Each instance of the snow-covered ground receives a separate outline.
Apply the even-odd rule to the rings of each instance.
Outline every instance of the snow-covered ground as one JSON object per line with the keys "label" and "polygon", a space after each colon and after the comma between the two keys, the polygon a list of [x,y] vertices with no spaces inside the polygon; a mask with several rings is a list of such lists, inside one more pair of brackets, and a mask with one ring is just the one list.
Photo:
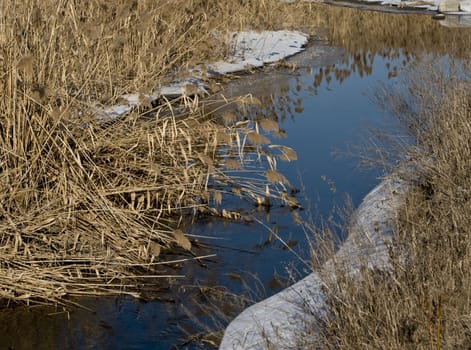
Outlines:
{"label": "snow-covered ground", "polygon": [[221,75],[243,71],[248,69],[259,68],[266,64],[277,62],[302,51],[308,40],[308,35],[295,31],[281,30],[283,31],[244,31],[231,33],[228,37],[231,54],[224,60],[209,64],[204,67],[194,67],[188,72],[191,77],[173,82],[167,86],[163,86],[148,94],[135,93],[122,95],[121,98],[128,101],[128,103],[105,107],[97,107],[97,120],[113,120],[130,112],[134,107],[157,100],[161,97],[172,97],[195,94],[208,94],[208,87],[205,83],[205,79]]}
{"label": "snow-covered ground", "polygon": [[471,15],[471,0],[439,0],[438,6],[438,10],[443,13],[452,14],[463,15],[464,13],[467,17]]}
{"label": "snow-covered ground", "polygon": [[407,1],[399,0],[361,0],[366,2],[371,3],[379,4],[387,6],[395,6],[399,8],[403,7],[423,9],[433,11],[437,11],[439,4],[441,0],[411,0]]}
{"label": "snow-covered ground", "polygon": [[313,314],[320,316],[326,313],[326,297],[322,288],[326,283],[324,277],[335,278],[334,271],[334,264],[340,264],[348,269],[351,274],[358,274],[363,263],[367,262],[370,267],[383,269],[388,267],[388,243],[391,239],[392,233],[391,227],[397,211],[402,202],[409,185],[397,175],[393,175],[385,180],[367,195],[353,217],[349,236],[333,259],[327,262],[319,273],[314,272],[295,284],[265,300],[253,305],[244,311],[232,321],[226,329],[223,339],[220,345],[220,350],[255,350],[275,348],[280,349],[297,349],[304,348],[307,344],[301,343],[309,339],[306,334],[312,334],[312,322]]}
{"label": "snow-covered ground", "polygon": [[307,35],[296,31],[264,31],[262,32],[248,31],[231,34],[231,44],[233,55],[229,59],[208,65],[208,71],[213,74],[225,74],[237,72],[249,68],[262,67],[264,64],[276,62],[300,52],[307,41]]}
{"label": "snow-covered ground", "polygon": [[[467,14],[471,14],[471,0],[346,0],[353,3],[357,2],[374,4],[386,6],[393,6],[399,8],[415,8],[425,10],[434,11],[438,11],[444,13],[464,15]],[[334,4],[336,0],[329,1]]]}
{"label": "snow-covered ground", "polygon": [[471,15],[471,0],[461,0],[460,3],[460,11],[470,13]]}

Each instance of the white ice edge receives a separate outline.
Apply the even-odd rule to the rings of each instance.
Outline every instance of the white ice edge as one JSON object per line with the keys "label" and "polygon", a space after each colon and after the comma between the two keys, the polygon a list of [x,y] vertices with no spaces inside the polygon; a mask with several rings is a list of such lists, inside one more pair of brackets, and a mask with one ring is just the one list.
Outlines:
{"label": "white ice edge", "polygon": [[[466,15],[471,14],[471,0],[358,0],[361,2],[374,3],[386,6],[394,6],[399,8],[403,7],[420,9],[432,11],[439,11],[447,14],[462,15]],[[451,8],[453,10],[448,10]]]}
{"label": "white ice edge", "polygon": [[201,66],[189,70],[188,74],[193,74],[193,76],[160,87],[150,94],[143,94],[135,93],[122,95],[121,98],[127,100],[127,104],[120,104],[107,107],[95,106],[97,120],[113,120],[126,114],[144,102],[154,101],[163,96],[179,96],[187,94],[189,88],[202,94],[208,94],[208,87],[200,72],[204,70],[208,72],[206,78],[243,71],[247,69],[262,67],[263,65],[279,61],[302,51],[308,40],[308,35],[297,31],[282,30],[280,31],[243,31],[228,34],[229,45],[232,53],[226,60],[208,64],[203,70]]}
{"label": "white ice edge", "polygon": [[307,35],[303,33],[295,31],[265,31],[261,32],[251,31],[242,31],[244,32],[233,33],[230,46],[233,47],[234,53],[230,59],[213,63],[207,66],[209,71],[219,74],[225,74],[232,73],[244,70],[248,68],[260,67],[268,63],[272,63],[293,55],[301,51],[307,41]]}
{"label": "white ice edge", "polygon": [[471,15],[471,0],[438,0],[438,4],[437,5],[438,11],[442,12],[446,14],[464,15],[465,16]]}
{"label": "white ice edge", "polygon": [[423,9],[433,11],[437,11],[439,6],[440,0],[429,0],[425,1],[421,0],[414,1],[392,0],[385,0],[381,1],[377,0],[362,0],[368,2],[379,3],[382,5],[388,6],[405,7]]}
{"label": "white ice edge", "polygon": [[471,0],[461,0],[460,3],[460,11],[469,13],[470,15],[471,13]]}
{"label": "white ice edge", "polygon": [[314,272],[295,284],[265,300],[253,305],[245,310],[230,323],[226,329],[219,349],[224,350],[244,349],[248,350],[273,348],[282,349],[296,349],[300,346],[299,342],[302,334],[312,326],[312,317],[307,310],[321,316],[326,314],[326,297],[322,289],[325,284],[322,276],[334,277],[334,263],[340,263],[348,269],[351,274],[358,274],[360,265],[366,261],[370,267],[387,268],[388,264],[388,252],[387,245],[391,240],[391,228],[398,209],[403,202],[404,195],[409,190],[409,185],[397,175],[392,175],[384,180],[365,197],[362,203],[356,211],[351,223],[352,227],[349,236],[332,260],[328,261],[318,273]]}

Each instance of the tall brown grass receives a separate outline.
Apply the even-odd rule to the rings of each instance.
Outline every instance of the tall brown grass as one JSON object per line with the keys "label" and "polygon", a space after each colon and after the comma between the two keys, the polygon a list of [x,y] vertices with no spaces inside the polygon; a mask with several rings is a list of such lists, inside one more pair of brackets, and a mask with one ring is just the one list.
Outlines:
{"label": "tall brown grass", "polygon": [[[66,1],[5,1],[1,3],[0,81],[0,298],[6,302],[61,302],[63,295],[97,295],[127,293],[139,297],[139,288],[147,280],[165,277],[162,265],[171,263],[164,253],[171,250],[190,251],[192,243],[177,226],[182,215],[215,214],[238,220],[240,215],[216,208],[224,195],[237,186],[237,195],[254,201],[267,196],[266,187],[270,186],[274,197],[283,184],[269,184],[267,180],[258,180],[252,170],[259,172],[263,179],[264,167],[251,166],[253,159],[268,157],[256,142],[251,145],[247,138],[255,139],[258,134],[253,125],[221,122],[216,109],[209,113],[187,97],[155,107],[148,105],[110,123],[97,122],[96,104],[112,104],[125,92],[148,92],[185,72],[188,66],[220,58],[227,54],[225,44],[213,33],[268,25],[275,1],[256,1],[210,4],[205,1],[123,1],[111,2],[99,0],[85,3]],[[236,177],[230,174],[229,159],[251,169]],[[239,104],[245,108],[255,101],[250,98],[240,99]]]}
{"label": "tall brown grass", "polygon": [[254,27],[269,26],[271,13],[277,11],[273,1],[248,1],[241,4],[230,2],[210,4],[204,1],[142,1],[122,0],[111,3],[100,0],[84,3],[28,0],[24,2],[6,1],[2,3],[2,25],[6,32],[4,42],[6,67],[15,62],[29,62],[28,72],[32,73],[32,82],[48,89],[55,99],[73,96],[85,101],[89,99],[107,101],[125,92],[143,91],[147,92],[186,69],[190,65],[220,58],[226,53],[224,43],[214,35],[215,31],[237,30],[249,26]]}
{"label": "tall brown grass", "polygon": [[[464,349],[471,348],[471,312],[470,296],[471,286],[471,234],[470,230],[471,152],[471,99],[468,61],[468,68],[458,76],[430,74],[410,83],[418,109],[406,111],[402,107],[400,116],[415,139],[415,143],[408,146],[406,157],[416,165],[409,180],[413,186],[400,210],[394,227],[393,240],[390,249],[391,268],[386,271],[371,270],[365,266],[359,276],[353,277],[341,269],[337,271],[338,278],[330,282],[327,289],[331,318],[321,321],[319,342],[315,347],[334,349]],[[398,95],[396,101],[399,105],[402,100]],[[432,72],[429,65],[425,72]]]}
{"label": "tall brown grass", "polygon": [[[250,160],[265,156],[269,171],[276,170],[273,156],[264,145],[265,140],[247,124],[237,122],[221,123],[215,115],[198,108],[189,111],[170,104],[135,111],[123,119],[105,125],[96,122],[96,103],[110,105],[117,101],[122,93],[148,93],[171,80],[186,74],[188,67],[221,58],[228,54],[226,43],[216,33],[242,29],[327,28],[333,44],[342,45],[341,37],[353,26],[362,26],[367,17],[351,18],[347,10],[308,4],[284,4],[276,0],[208,2],[200,0],[182,1],[137,1],[133,0],[80,2],[70,1],[5,0],[0,5],[0,168],[0,249],[0,293],[3,300],[25,302],[56,302],[67,294],[135,293],[136,279],[145,270],[148,275],[158,275],[162,252],[176,246],[188,250],[192,243],[176,228],[179,216],[211,209],[208,203],[221,201],[221,193],[233,192],[264,204],[267,184],[283,190],[287,181],[277,173],[267,172],[255,180],[251,174],[231,176],[230,169],[252,164]],[[234,213],[218,210],[216,214],[237,219]],[[280,158],[292,151],[280,149]],[[272,189],[271,195],[287,196]],[[410,27],[423,25],[413,22]]]}

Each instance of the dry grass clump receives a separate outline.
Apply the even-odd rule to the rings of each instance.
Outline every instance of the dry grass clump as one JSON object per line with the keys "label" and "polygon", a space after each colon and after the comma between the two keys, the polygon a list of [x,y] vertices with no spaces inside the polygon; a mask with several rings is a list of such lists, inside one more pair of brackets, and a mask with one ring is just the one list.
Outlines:
{"label": "dry grass clump", "polygon": [[[161,273],[160,265],[170,263],[160,254],[177,246],[191,251],[191,243],[180,230],[174,229],[181,215],[221,212],[210,206],[221,202],[223,193],[230,193],[233,186],[238,188],[237,196],[255,201],[261,196],[280,197],[278,185],[270,185],[272,193],[266,193],[269,183],[253,179],[257,171],[263,174],[264,169],[253,162],[258,158],[268,157],[254,147],[241,142],[254,132],[249,125],[224,126],[197,112],[180,116],[160,112],[159,117],[144,118],[134,114],[108,125],[74,115],[66,109],[59,113],[48,112],[26,95],[16,95],[18,111],[14,113],[10,106],[1,105],[6,114],[1,117],[0,128],[0,230],[1,268],[0,292],[3,299],[19,301],[41,300],[54,301],[66,294],[99,294],[126,292],[134,294],[139,272],[146,272],[147,277]],[[233,176],[223,166],[228,156],[237,158],[240,165],[248,167],[244,176]]]}
{"label": "dry grass clump", "polygon": [[336,280],[329,285],[329,307],[332,313],[332,318],[323,322],[319,347],[335,349],[463,349],[471,347],[471,230],[471,107],[470,80],[448,79],[423,88],[438,94],[433,95],[434,105],[425,104],[419,116],[420,124],[413,124],[417,142],[410,155],[420,166],[420,172],[411,174],[416,184],[408,195],[398,217],[390,253],[391,269],[387,271],[372,271],[366,267],[359,276],[351,277],[340,271]]}
{"label": "dry grass clump", "polygon": [[5,68],[18,63],[34,76],[32,82],[49,91],[56,98],[70,96],[86,101],[90,99],[106,101],[123,93],[139,91],[149,92],[161,83],[174,77],[178,72],[185,71],[188,66],[220,58],[227,52],[222,37],[215,36],[215,32],[232,31],[247,27],[269,26],[271,14],[277,8],[276,1],[245,1],[242,5],[237,2],[209,3],[201,0],[151,1],[122,0],[113,2],[98,0],[78,4],[67,1],[40,1],[32,0],[19,2],[8,0],[1,4],[2,49],[7,50],[1,57]]}
{"label": "dry grass clump", "polygon": [[[149,104],[121,119],[106,123],[97,122],[97,103],[110,104],[125,92],[149,92],[191,65],[224,56],[226,48],[214,35],[215,31],[234,30],[248,26],[258,27],[268,23],[275,1],[228,2],[213,4],[203,1],[94,1],[81,4],[68,1],[3,1],[0,6],[0,112],[0,298],[7,302],[60,302],[64,295],[98,295],[114,293],[128,293],[139,297],[139,289],[149,277],[155,282],[166,273],[163,266],[172,262],[164,254],[177,248],[182,252],[191,250],[191,242],[178,227],[180,216],[210,213],[221,215],[230,211],[212,208],[221,202],[222,194],[237,188],[237,195],[253,201],[261,197],[280,197],[283,186],[270,184],[263,176],[265,169],[255,162],[270,158],[265,164],[276,171],[274,156],[257,144],[250,145],[249,139],[261,138],[252,124],[234,122],[224,125],[195,102],[190,108],[182,108],[181,102],[194,103],[186,98],[155,107]],[[228,159],[237,161],[244,170],[242,175],[230,174]],[[257,173],[262,180],[253,180]]]}

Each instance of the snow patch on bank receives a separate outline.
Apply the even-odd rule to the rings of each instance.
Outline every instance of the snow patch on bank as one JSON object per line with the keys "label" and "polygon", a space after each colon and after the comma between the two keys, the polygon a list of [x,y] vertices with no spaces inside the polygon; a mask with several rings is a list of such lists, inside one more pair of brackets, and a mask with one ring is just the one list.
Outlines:
{"label": "snow patch on bank", "polygon": [[[231,52],[225,60],[209,64],[204,67],[196,67],[188,71],[189,77],[160,87],[148,94],[133,93],[120,96],[126,103],[105,107],[96,106],[96,119],[102,121],[110,121],[129,113],[133,108],[151,103],[162,98],[174,98],[180,96],[187,96],[197,94],[206,96],[209,92],[209,88],[205,81],[217,76],[239,72],[249,69],[258,68],[268,64],[280,61],[299,52],[303,51],[308,39],[308,35],[297,31],[281,30],[283,31],[245,31],[230,33],[227,38]],[[203,75],[203,71],[208,72]]]}
{"label": "snow patch on bank", "polygon": [[[436,12],[437,11],[446,14],[465,16],[471,15],[471,0],[346,0],[353,4],[358,3],[377,5],[388,7],[393,7],[399,10],[404,9],[417,9]],[[322,0],[328,3],[335,4],[337,0]]]}
{"label": "snow patch on bank", "polygon": [[460,3],[460,10],[463,12],[467,12],[471,14],[471,0],[461,0]]}
{"label": "snow patch on bank", "polygon": [[293,31],[264,31],[262,32],[248,31],[243,32],[233,33],[230,46],[233,52],[232,56],[225,60],[208,65],[208,72],[214,74],[225,74],[232,73],[244,70],[248,68],[255,68],[262,67],[264,64],[276,62],[300,52],[307,41],[307,37],[304,33]]}
{"label": "snow patch on bank", "polygon": [[402,203],[406,192],[409,188],[409,184],[398,175],[394,175],[387,178],[367,195],[353,217],[348,238],[336,254],[334,258],[326,263],[319,273],[314,272],[295,284],[265,300],[246,309],[230,323],[226,329],[219,350],[253,350],[274,348],[279,349],[298,349],[308,345],[299,342],[307,339],[306,334],[313,334],[313,316],[326,316],[326,296],[322,288],[326,283],[322,276],[335,279],[335,264],[340,264],[349,270],[350,274],[357,275],[363,263],[367,262],[369,267],[383,269],[388,268],[389,264],[388,245],[392,237],[392,225],[398,209]]}
{"label": "snow patch on bank", "polygon": [[399,8],[403,7],[423,9],[433,11],[437,11],[439,6],[440,0],[422,0],[414,1],[392,0],[385,0],[381,1],[375,0],[363,0],[370,3],[378,3],[382,5],[389,6],[395,6]]}

